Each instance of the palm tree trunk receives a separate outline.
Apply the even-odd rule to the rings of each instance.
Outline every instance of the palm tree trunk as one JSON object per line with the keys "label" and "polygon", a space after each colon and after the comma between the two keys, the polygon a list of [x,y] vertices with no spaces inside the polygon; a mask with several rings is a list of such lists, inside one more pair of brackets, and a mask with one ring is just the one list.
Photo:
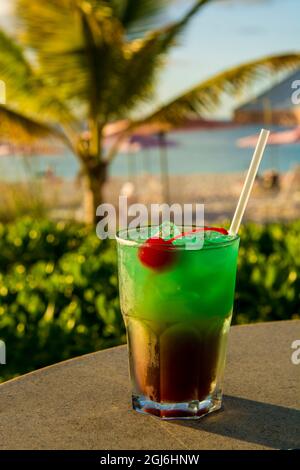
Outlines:
{"label": "palm tree trunk", "polygon": [[94,158],[90,158],[88,164],[86,161],[83,169],[84,173],[84,215],[86,224],[95,225],[97,221],[96,212],[98,206],[103,203],[103,186],[107,179],[107,163],[105,162],[94,161]]}

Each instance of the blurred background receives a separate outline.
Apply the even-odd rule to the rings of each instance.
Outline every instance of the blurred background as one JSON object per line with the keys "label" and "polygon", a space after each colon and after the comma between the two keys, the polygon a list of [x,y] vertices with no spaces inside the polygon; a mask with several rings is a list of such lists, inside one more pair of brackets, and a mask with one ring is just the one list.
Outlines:
{"label": "blurred background", "polygon": [[100,241],[96,235],[96,207],[104,201],[118,206],[118,195],[126,195],[131,203],[204,203],[206,223],[228,225],[234,211],[260,128],[265,127],[272,131],[241,231],[241,245],[233,324],[300,318],[300,49],[298,45],[300,3],[296,0],[172,0],[30,0],[0,0],[0,338],[6,342],[7,363],[0,366],[0,381],[72,357],[125,342],[125,332],[119,308],[115,241]]}

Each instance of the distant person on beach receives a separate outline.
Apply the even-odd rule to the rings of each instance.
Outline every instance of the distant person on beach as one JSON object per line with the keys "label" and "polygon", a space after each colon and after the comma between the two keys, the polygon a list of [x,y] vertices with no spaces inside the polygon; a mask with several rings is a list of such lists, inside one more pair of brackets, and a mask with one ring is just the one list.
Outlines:
{"label": "distant person on beach", "polygon": [[54,168],[50,165],[48,165],[46,169],[46,170],[43,171],[38,173],[38,176],[44,179],[48,182],[57,182],[61,181],[61,178],[58,177],[55,172]]}
{"label": "distant person on beach", "polygon": [[275,170],[268,170],[270,171],[266,171],[263,176],[263,187],[268,190],[279,190],[280,188],[280,177],[279,173]]}

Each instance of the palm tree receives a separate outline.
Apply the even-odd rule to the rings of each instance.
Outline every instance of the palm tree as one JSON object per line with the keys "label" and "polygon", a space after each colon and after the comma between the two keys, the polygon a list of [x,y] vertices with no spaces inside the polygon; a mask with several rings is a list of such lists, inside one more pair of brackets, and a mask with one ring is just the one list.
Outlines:
{"label": "palm tree", "polygon": [[184,119],[211,109],[217,105],[224,93],[233,95],[262,76],[299,66],[300,54],[290,54],[264,58],[223,72],[202,83],[138,121],[132,120],[107,152],[103,148],[105,128],[112,121],[128,118],[137,106],[150,99],[154,91],[156,74],[163,64],[167,53],[190,20],[209,0],[196,0],[179,21],[152,29],[158,18],[165,10],[168,2],[161,0],[42,0],[15,0],[15,14],[17,25],[15,38],[0,30],[0,79],[6,82],[7,96],[7,105],[0,104],[1,135],[16,140],[32,140],[51,136],[61,140],[79,159],[85,179],[85,213],[87,223],[94,223],[96,218],[96,208],[103,200],[102,189],[107,177],[108,166],[117,153],[119,144],[134,128],[142,123],[160,120],[174,124]]}

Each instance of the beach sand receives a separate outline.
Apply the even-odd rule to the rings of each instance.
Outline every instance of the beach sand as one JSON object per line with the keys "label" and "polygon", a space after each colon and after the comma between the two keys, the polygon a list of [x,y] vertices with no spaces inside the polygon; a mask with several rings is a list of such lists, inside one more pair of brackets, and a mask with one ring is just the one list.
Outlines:
{"label": "beach sand", "polygon": [[[169,203],[189,204],[196,203],[205,204],[205,223],[211,223],[232,218],[245,177],[245,173],[205,174],[179,175],[169,176]],[[252,194],[246,211],[244,220],[260,222],[291,220],[300,218],[300,166],[294,170],[280,175],[280,189],[266,189],[261,179],[255,182]],[[69,181],[52,178],[50,180],[42,179],[37,182],[35,191],[46,203],[49,208],[51,217],[55,219],[70,219],[83,220],[83,185],[79,180]],[[112,176],[106,184],[104,190],[104,201],[117,206],[119,194],[128,195],[128,204],[137,203],[147,204],[164,202],[161,180],[159,176],[141,174],[130,182],[125,178]],[[5,195],[13,187],[18,193],[32,190],[34,186],[32,182],[12,184],[2,182],[0,186],[1,193]],[[2,205],[5,204],[5,196],[2,200]]]}

